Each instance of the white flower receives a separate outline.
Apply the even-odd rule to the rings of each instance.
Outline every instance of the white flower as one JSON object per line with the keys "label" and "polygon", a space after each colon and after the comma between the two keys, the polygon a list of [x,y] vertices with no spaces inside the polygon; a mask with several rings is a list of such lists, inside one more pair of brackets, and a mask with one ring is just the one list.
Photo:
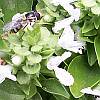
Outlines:
{"label": "white flower", "polygon": [[71,52],[63,52],[65,53],[61,55],[63,56],[54,56],[50,58],[47,64],[47,68],[50,70],[52,70],[59,66],[61,62],[70,57],[71,56]]}
{"label": "white flower", "polygon": [[22,57],[18,55],[16,55],[12,56],[12,60],[11,58],[13,64],[16,65],[20,65],[23,59]]}
{"label": "white flower", "polygon": [[76,22],[77,21],[78,21],[80,17],[80,10],[81,9],[77,8],[75,10],[74,8],[72,15]]}
{"label": "white flower", "polygon": [[78,1],[76,0],[53,0],[52,3],[56,6],[58,6],[60,4],[69,14],[73,17],[75,21],[78,21],[80,16],[80,9],[76,8],[75,8],[69,3],[75,2],[73,1]]}
{"label": "white flower", "polygon": [[61,83],[66,86],[70,86],[73,85],[74,81],[74,79],[72,75],[70,75],[70,73],[64,69],[56,67],[54,70],[55,72],[56,77],[59,79],[60,83]]}
{"label": "white flower", "polygon": [[94,89],[92,91],[91,87],[88,87],[83,89],[82,88],[81,92],[84,93],[93,95],[100,96],[100,90]]}
{"label": "white flower", "polygon": [[63,3],[62,5],[65,10],[72,16],[70,17],[73,17],[75,21],[78,21],[80,16],[80,9],[78,8],[74,8],[71,4],[67,4]]}
{"label": "white flower", "polygon": [[52,28],[55,33],[56,33],[63,28],[64,28],[70,25],[73,21],[74,20],[73,17],[68,17],[70,18],[66,18],[62,20],[55,22],[55,26]]}
{"label": "white flower", "polygon": [[100,97],[97,97],[96,100],[100,100]]}
{"label": "white flower", "polygon": [[14,81],[16,81],[16,77],[15,76],[11,74],[12,68],[12,66],[8,65],[0,65],[0,83],[1,83],[6,79],[4,78],[8,78]]}
{"label": "white flower", "polygon": [[61,47],[70,51],[74,51],[73,52],[82,54],[82,49],[84,48],[85,44],[84,42],[74,40],[75,37],[74,32],[71,28],[70,26],[67,26],[64,30],[62,34],[62,35],[58,41],[58,43]]}
{"label": "white flower", "polygon": [[54,68],[60,65],[59,64],[63,61],[62,60],[60,56],[58,56],[54,57],[54,56],[50,58],[47,64],[47,68],[50,70],[56,69]]}
{"label": "white flower", "polygon": [[64,4],[68,3],[67,4],[71,3],[75,1],[78,1],[76,0],[53,0],[50,2],[56,6],[58,6],[60,4],[66,3]]}
{"label": "white flower", "polygon": [[63,61],[69,57],[71,56],[71,52],[64,52],[62,55],[62,56],[51,57],[47,64],[47,68],[50,70],[54,70],[56,76],[60,82],[61,83],[66,86],[70,86],[74,83],[74,79],[72,75],[70,75],[70,73],[64,69],[58,67],[62,61]]}

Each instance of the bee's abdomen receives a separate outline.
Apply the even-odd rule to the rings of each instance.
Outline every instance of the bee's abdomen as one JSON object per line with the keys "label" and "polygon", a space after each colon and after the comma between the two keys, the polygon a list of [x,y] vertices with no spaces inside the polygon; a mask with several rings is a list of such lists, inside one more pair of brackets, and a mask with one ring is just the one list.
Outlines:
{"label": "bee's abdomen", "polygon": [[22,28],[22,24],[18,22],[14,23],[14,25],[12,27],[11,32],[16,33]]}

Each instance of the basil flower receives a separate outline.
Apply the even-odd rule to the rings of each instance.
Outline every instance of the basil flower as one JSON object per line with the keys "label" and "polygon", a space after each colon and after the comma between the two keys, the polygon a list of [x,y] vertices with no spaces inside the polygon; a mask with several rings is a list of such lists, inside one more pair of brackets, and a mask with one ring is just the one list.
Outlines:
{"label": "basil flower", "polygon": [[2,83],[5,79],[6,78],[10,79],[14,81],[16,81],[16,77],[13,75],[12,75],[11,71],[12,73],[12,66],[10,65],[0,65],[0,83]]}
{"label": "basil flower", "polygon": [[60,56],[54,56],[50,58],[47,64],[47,68],[50,70],[54,70],[55,74],[57,78],[60,82],[62,84],[66,86],[70,86],[74,83],[74,79],[72,75],[70,75],[70,73],[64,69],[58,67],[62,61],[63,61],[71,56],[71,52],[65,52]]}

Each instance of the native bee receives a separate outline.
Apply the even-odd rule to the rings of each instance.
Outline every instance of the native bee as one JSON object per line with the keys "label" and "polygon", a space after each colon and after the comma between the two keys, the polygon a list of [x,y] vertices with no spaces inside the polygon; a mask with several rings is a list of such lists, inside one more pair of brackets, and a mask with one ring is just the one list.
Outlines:
{"label": "native bee", "polygon": [[35,21],[40,19],[40,14],[36,11],[32,11],[30,12],[25,12],[22,14],[18,13],[12,17],[12,21],[8,23],[4,26],[3,30],[6,34],[6,32],[16,33],[21,29],[23,29],[28,25],[34,26],[32,25],[36,22]]}

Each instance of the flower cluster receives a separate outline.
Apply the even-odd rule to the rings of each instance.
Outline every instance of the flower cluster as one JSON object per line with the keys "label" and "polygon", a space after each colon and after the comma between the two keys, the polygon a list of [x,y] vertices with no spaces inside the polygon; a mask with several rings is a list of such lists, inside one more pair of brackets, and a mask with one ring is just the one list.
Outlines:
{"label": "flower cluster", "polygon": [[60,21],[56,22],[55,21],[55,26],[53,27],[53,31],[56,33],[63,28],[64,28],[64,30],[59,40],[58,39],[58,43],[61,47],[70,51],[74,51],[73,52],[82,54],[82,49],[84,48],[85,44],[85,43],[79,40],[75,40],[76,37],[75,36],[74,32],[71,27],[71,23],[75,20],[76,21],[78,21],[80,16],[80,9],[76,8],[73,7],[70,3],[74,2],[76,0],[69,0],[65,1],[63,0],[61,1],[57,0],[53,0],[52,3],[56,6],[60,5],[69,13],[70,17],[68,18],[66,18]]}
{"label": "flower cluster", "polygon": [[[76,21],[78,21],[80,16],[80,9],[76,8],[73,7],[70,3],[74,2],[74,0],[66,0],[68,1],[61,0],[63,1],[57,0],[52,0],[52,4],[54,4],[56,6],[60,5],[69,13],[70,17],[68,18],[66,18],[62,20],[55,22],[55,26],[52,28],[55,33],[56,33],[60,32],[58,31],[64,28],[64,30],[59,40],[58,39],[58,43],[61,47],[70,51],[74,51],[73,52],[82,54],[82,50],[84,46],[84,43],[78,40],[75,40],[76,37],[75,36],[74,32],[71,27],[71,23],[75,20]],[[66,59],[71,56],[71,52],[64,52],[66,53],[62,54],[62,56],[51,57],[48,62],[47,67],[50,70],[54,70],[56,76],[59,80],[60,82],[66,86],[70,86],[71,85],[74,83],[74,79],[70,73],[64,69],[58,67],[62,61],[64,61]]]}
{"label": "flower cluster", "polygon": [[0,83],[1,83],[6,79],[4,78],[8,78],[14,81],[16,81],[16,77],[15,76],[11,74],[12,70],[13,67],[10,65],[0,65]]}
{"label": "flower cluster", "polygon": [[56,76],[62,84],[66,86],[70,86],[74,83],[74,79],[72,75],[70,75],[70,73],[64,69],[58,67],[62,61],[63,61],[71,56],[71,52],[65,52],[61,55],[63,56],[54,56],[50,58],[47,64],[47,68],[50,70],[54,70]]}

